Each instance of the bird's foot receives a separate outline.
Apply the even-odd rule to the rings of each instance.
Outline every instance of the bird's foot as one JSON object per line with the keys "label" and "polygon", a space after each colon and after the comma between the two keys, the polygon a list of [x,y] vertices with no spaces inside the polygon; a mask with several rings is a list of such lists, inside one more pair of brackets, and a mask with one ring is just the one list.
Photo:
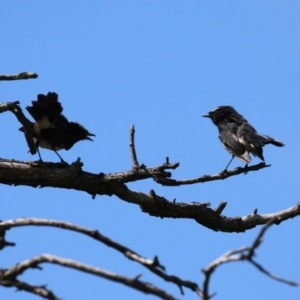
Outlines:
{"label": "bird's foot", "polygon": [[61,158],[61,162],[59,162],[63,165],[70,165],[62,159]]}
{"label": "bird's foot", "polygon": [[227,168],[224,169],[224,170],[220,172],[220,175],[224,175],[222,176],[227,177],[228,173]]}
{"label": "bird's foot", "polygon": [[244,168],[245,170],[244,175],[247,175],[248,173],[248,163],[247,163]]}

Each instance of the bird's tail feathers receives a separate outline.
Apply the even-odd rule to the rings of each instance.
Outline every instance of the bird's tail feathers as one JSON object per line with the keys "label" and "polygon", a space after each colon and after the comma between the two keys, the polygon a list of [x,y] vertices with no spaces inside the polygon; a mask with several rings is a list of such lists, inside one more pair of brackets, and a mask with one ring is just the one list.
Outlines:
{"label": "bird's tail feathers", "polygon": [[264,139],[264,144],[270,144],[274,145],[278,147],[283,147],[284,145],[281,141],[277,140],[265,135],[261,135]]}

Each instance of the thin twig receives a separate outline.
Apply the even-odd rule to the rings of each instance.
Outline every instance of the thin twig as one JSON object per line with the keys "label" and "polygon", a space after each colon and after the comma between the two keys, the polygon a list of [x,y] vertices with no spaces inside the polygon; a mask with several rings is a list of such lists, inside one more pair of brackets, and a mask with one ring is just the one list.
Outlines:
{"label": "thin twig", "polygon": [[227,171],[225,175],[223,171],[217,174],[209,175],[204,175],[200,177],[191,179],[180,180],[172,179],[164,177],[155,177],[154,180],[158,183],[163,185],[164,186],[175,186],[188,185],[192,184],[201,183],[218,180],[223,180],[232,176],[240,175],[241,174],[245,174],[245,172],[257,171],[271,166],[272,165],[267,165],[264,163],[260,163],[255,165],[244,167],[238,167],[232,170]]}
{"label": "thin twig", "polygon": [[283,278],[277,276],[268,271],[259,264],[253,260],[251,259],[249,259],[249,262],[253,264],[257,269],[266,275],[275,280],[292,286],[298,286],[298,283],[290,280],[287,280]]}
{"label": "thin twig", "polygon": [[130,130],[130,145],[129,143],[131,155],[133,166],[134,169],[137,169],[139,167],[139,163],[138,162],[136,153],[134,140],[135,130],[134,125],[131,125]]}
{"label": "thin twig", "polygon": [[203,290],[203,299],[208,300],[212,298],[209,294],[209,284],[211,276],[215,269],[222,264],[234,261],[242,261],[246,260],[255,266],[259,270],[266,275],[273,279],[283,283],[288,284],[292,286],[297,286],[298,284],[296,282],[284,279],[277,276],[271,273],[264,268],[259,264],[253,260],[255,254],[255,250],[260,246],[262,242],[262,238],[268,228],[274,223],[276,223],[276,218],[267,223],[260,231],[253,243],[251,247],[245,247],[227,252],[223,255],[209,264],[207,268],[203,270],[204,275]]}

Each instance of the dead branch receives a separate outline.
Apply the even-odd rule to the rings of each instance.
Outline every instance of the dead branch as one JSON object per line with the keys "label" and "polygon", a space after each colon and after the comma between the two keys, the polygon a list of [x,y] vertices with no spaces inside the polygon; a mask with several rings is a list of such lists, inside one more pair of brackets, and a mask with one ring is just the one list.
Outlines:
{"label": "dead branch", "polygon": [[139,166],[135,149],[134,138],[135,130],[134,125],[131,125],[130,130],[130,142],[129,144],[131,156],[133,165],[133,169],[137,169]]}
{"label": "dead branch", "polygon": [[[11,185],[22,185],[34,187],[53,187],[78,190],[86,192],[92,195],[106,195],[110,196],[114,195],[126,202],[135,204],[140,206],[143,212],[147,213],[152,216],[163,218],[185,218],[193,219],[200,224],[215,231],[232,232],[242,232],[267,223],[275,217],[278,223],[294,217],[300,215],[300,203],[294,206],[285,210],[270,214],[261,215],[256,213],[252,213],[243,217],[238,217],[232,218],[221,215],[219,210],[211,209],[209,203],[202,203],[196,202],[186,203],[174,202],[156,194],[151,193],[147,194],[129,189],[124,183],[120,183],[116,178],[131,177],[131,181],[138,180],[139,176],[135,177],[133,170],[127,172],[112,174],[93,174],[82,170],[82,164],[79,159],[70,165],[65,165],[58,163],[29,163],[13,160],[0,160],[0,183]],[[150,169],[158,171],[160,168],[164,171],[165,165]]]}
{"label": "dead branch", "polygon": [[96,267],[80,263],[79,262],[48,254],[41,254],[43,255],[36,256],[32,258],[19,263],[16,265],[8,269],[3,271],[3,280],[5,281],[14,280],[20,275],[29,269],[34,268],[41,268],[39,264],[46,263],[50,263],[78,270],[79,271],[105,278],[112,281],[120,283],[145,293],[154,295],[163,299],[170,300],[174,300],[178,299],[163,290],[153,285],[143,281],[139,280],[140,276],[136,276],[132,278],[127,277],[104,270]]}
{"label": "dead branch", "polygon": [[26,226],[38,226],[57,227],[55,228],[70,230],[79,233],[83,234],[96,240],[114,249],[123,254],[127,258],[140,264],[146,268],[151,272],[168,282],[171,282],[175,284],[179,287],[182,294],[184,294],[182,288],[186,287],[200,295],[201,295],[200,289],[197,283],[182,279],[177,276],[173,275],[168,275],[165,270],[165,268],[159,261],[157,255],[153,260],[145,258],[136,252],[127,247],[124,246],[101,234],[98,230],[94,230],[78,226],[78,225],[61,221],[45,219],[29,218],[20,218],[18,219],[4,221],[0,223],[0,231],[4,232],[9,229],[17,227]]}
{"label": "dead branch", "polygon": [[[75,231],[86,235],[118,251],[128,258],[139,263],[150,271],[166,281],[176,284],[180,289],[182,295],[184,294],[182,288],[185,287],[193,291],[200,297],[205,300],[211,299],[214,296],[209,294],[209,285],[212,275],[216,268],[226,263],[236,261],[248,261],[260,271],[273,279],[293,286],[299,285],[295,282],[281,278],[268,271],[262,266],[254,260],[255,252],[262,243],[262,238],[266,231],[272,224],[277,223],[276,219],[272,220],[260,230],[258,235],[250,247],[245,247],[227,252],[223,255],[209,264],[207,268],[203,270],[204,276],[202,291],[197,284],[193,282],[184,280],[174,275],[169,275],[165,273],[165,267],[159,261],[156,255],[153,260],[147,259],[128,248],[104,236],[97,231],[78,226],[70,223],[53,220],[19,218],[21,219],[10,220],[0,223],[0,229],[3,231],[16,227],[25,226],[48,226]],[[30,268],[41,269],[41,264],[46,262],[56,264],[99,276],[110,280],[124,284],[130,287],[148,294],[152,294],[164,299],[176,299],[175,297],[160,289],[148,283],[139,280],[141,275],[130,278],[71,260],[47,254],[43,254],[24,261],[8,269],[2,269],[0,273],[0,285],[11,287],[15,287],[20,290],[31,292],[44,298],[58,300],[54,294],[43,286],[33,286],[23,282],[18,281],[17,277],[22,274]]]}
{"label": "dead branch", "polygon": [[5,75],[7,74],[0,75],[0,81],[9,81],[14,80],[35,79],[39,76],[37,75],[39,74],[26,72],[21,72],[21,73],[13,75]]}
{"label": "dead branch", "polygon": [[[126,183],[152,178],[157,183],[170,186],[175,186],[205,182],[217,180],[223,180],[230,177],[259,170],[270,166],[262,163],[257,165],[243,168],[237,168],[233,170],[212,175],[204,175],[197,178],[181,180],[172,179],[172,174],[168,171],[179,167],[179,163],[170,163],[167,156],[166,162],[156,167],[147,167],[143,164],[139,165],[136,153],[134,139],[134,127],[132,126],[130,130],[130,151],[133,165],[133,169],[128,171],[111,174],[93,174],[82,170],[82,164],[79,159],[70,165],[57,163],[29,162],[29,163],[13,160],[8,160],[4,159],[0,160],[0,183],[11,185],[24,185],[34,187],[54,187],[79,190],[89,193],[93,198],[97,195],[117,196],[121,200],[139,205],[143,211],[153,216],[171,218],[186,218],[193,219],[200,224],[215,231],[234,232],[243,232],[252,228],[258,225],[266,224],[271,218],[275,217],[280,222],[296,216],[300,214],[300,206],[297,205],[291,208],[274,214],[266,215],[259,215],[255,213],[243,217],[232,218],[221,215],[227,203],[223,202],[215,209],[211,209],[209,203],[200,203],[196,202],[188,203],[182,203],[168,200],[163,197],[156,194],[153,189],[149,194],[133,191],[127,187]],[[30,145],[31,153],[37,151],[30,133],[32,129],[31,123],[24,115],[17,102],[10,102],[0,105],[0,112],[10,111],[14,113],[22,125],[26,127],[28,134],[26,138]]]}
{"label": "dead branch", "polygon": [[37,152],[32,135],[33,127],[32,129],[32,124],[25,116],[22,110],[19,105],[19,101],[13,101],[15,102],[0,103],[0,113],[2,113],[8,111],[12,112],[15,115],[19,122],[23,125],[26,130],[25,135],[26,140],[29,147],[30,151],[31,154],[35,154]]}
{"label": "dead branch", "polygon": [[30,293],[34,294],[43,298],[51,300],[61,300],[61,298],[58,298],[53,292],[49,290],[44,286],[36,286],[30,285],[27,283],[17,280],[4,280],[0,279],[0,285],[7,287],[15,287],[17,290],[22,291],[26,291]]}
{"label": "dead branch", "polygon": [[169,275],[165,272],[165,268],[159,261],[158,257],[156,255],[153,260],[145,258],[136,252],[135,252],[129,248],[118,243],[100,233],[98,230],[94,230],[78,226],[78,225],[65,222],[61,221],[42,219],[32,218],[21,218],[19,219],[9,220],[0,223],[0,230],[4,231],[12,228],[24,226],[46,226],[69,230],[83,234],[96,240],[116,250],[121,253],[129,259],[136,262],[140,264],[150,271],[166,281],[171,282],[175,284],[179,287],[182,294],[183,294],[183,287],[187,288],[195,292],[199,295],[201,295],[201,291],[197,283],[188,280],[184,280],[174,275]]}
{"label": "dead branch", "polygon": [[264,268],[254,260],[255,252],[262,243],[262,238],[266,231],[272,224],[277,223],[277,219],[271,219],[260,231],[258,235],[253,243],[251,247],[245,247],[227,252],[223,255],[209,264],[209,265],[206,269],[202,270],[204,274],[203,291],[203,299],[207,300],[211,299],[213,295],[209,295],[209,285],[211,277],[216,268],[223,264],[230,262],[237,261],[245,261],[245,260],[249,262],[253,265],[260,271],[266,275],[273,279],[292,286],[296,286],[299,285],[295,282],[281,278],[271,273]]}

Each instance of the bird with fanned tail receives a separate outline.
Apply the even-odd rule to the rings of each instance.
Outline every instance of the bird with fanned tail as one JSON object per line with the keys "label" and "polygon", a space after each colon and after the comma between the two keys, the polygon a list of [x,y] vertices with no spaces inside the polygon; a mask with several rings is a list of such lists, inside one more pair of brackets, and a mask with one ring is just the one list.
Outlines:
{"label": "bird with fanned tail", "polygon": [[[62,113],[63,109],[61,104],[58,100],[58,95],[54,92],[50,92],[46,95],[40,94],[37,96],[37,100],[32,101],[32,106],[27,106],[26,108],[35,121],[32,124],[32,133],[35,143],[40,160],[41,162],[42,160],[39,149],[39,147],[54,151],[59,157],[62,163],[64,161],[57,151],[63,149],[68,150],[72,148],[74,144],[82,140],[88,140],[93,141],[89,136],[96,136],[91,133],[81,125],[77,123],[68,121],[66,117]],[[26,128],[22,127],[19,130],[26,133]]]}

